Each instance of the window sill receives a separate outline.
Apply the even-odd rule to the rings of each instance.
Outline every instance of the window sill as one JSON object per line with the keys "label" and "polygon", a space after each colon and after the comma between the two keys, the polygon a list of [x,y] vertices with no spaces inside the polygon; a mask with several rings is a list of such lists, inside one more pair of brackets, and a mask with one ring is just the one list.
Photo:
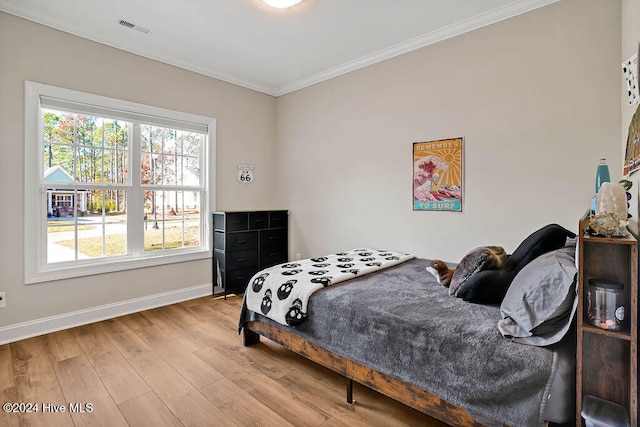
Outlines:
{"label": "window sill", "polygon": [[155,256],[151,255],[138,258],[124,258],[109,260],[100,259],[99,263],[92,263],[89,259],[85,265],[78,265],[77,261],[72,265],[66,265],[63,263],[55,264],[39,271],[35,271],[26,275],[25,280],[25,284],[31,284],[47,282],[72,278],[81,277],[149,267],[206,259],[210,259],[212,255],[211,251],[200,249],[196,251],[186,252],[168,255],[167,254]]}

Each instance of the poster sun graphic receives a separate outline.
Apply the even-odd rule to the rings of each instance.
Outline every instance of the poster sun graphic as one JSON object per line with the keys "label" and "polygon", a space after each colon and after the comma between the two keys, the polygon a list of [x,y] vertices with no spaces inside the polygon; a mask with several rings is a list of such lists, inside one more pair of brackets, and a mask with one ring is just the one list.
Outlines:
{"label": "poster sun graphic", "polygon": [[413,143],[413,210],[462,212],[463,192],[463,137],[448,139]]}

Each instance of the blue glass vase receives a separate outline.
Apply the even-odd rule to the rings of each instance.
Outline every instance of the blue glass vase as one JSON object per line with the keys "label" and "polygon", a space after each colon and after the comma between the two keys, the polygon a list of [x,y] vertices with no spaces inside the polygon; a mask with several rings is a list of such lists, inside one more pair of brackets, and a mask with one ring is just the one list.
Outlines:
{"label": "blue glass vase", "polygon": [[597,168],[595,186],[595,190],[596,194],[597,194],[602,184],[606,182],[610,182],[610,176],[608,166],[605,158],[600,159],[600,163]]}
{"label": "blue glass vase", "polygon": [[610,178],[609,169],[607,164],[606,159],[602,158],[597,168],[596,174],[595,187],[596,196],[592,198],[591,203],[591,212],[595,213],[596,209],[597,199],[597,194],[602,184],[606,182],[610,182]]}

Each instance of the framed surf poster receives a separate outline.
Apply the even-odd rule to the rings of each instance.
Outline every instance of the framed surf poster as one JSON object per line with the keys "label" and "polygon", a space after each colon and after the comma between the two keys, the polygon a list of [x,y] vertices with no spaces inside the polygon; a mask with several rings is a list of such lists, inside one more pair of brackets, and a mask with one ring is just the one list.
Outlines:
{"label": "framed surf poster", "polygon": [[420,211],[443,211],[462,212],[463,202],[463,137],[448,139],[413,143],[413,210]]}

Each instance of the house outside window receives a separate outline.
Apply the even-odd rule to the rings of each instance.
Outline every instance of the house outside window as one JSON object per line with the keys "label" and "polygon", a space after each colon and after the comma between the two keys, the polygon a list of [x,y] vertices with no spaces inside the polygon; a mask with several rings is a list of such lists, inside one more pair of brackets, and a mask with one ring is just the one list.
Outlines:
{"label": "house outside window", "polygon": [[25,277],[27,283],[31,283],[210,257],[209,216],[214,185],[215,119],[208,118],[30,82],[26,82],[25,159],[25,213]]}
{"label": "house outside window", "polygon": [[[66,217],[73,214],[72,206],[77,205],[79,212],[86,212],[87,208],[87,200],[90,194],[89,190],[80,190],[76,192],[51,188],[47,188],[47,214],[49,218],[60,217]],[[45,182],[49,182],[53,183],[63,181],[61,182],[72,183],[73,179],[65,170],[59,166],[49,167],[45,170],[43,178]]]}

